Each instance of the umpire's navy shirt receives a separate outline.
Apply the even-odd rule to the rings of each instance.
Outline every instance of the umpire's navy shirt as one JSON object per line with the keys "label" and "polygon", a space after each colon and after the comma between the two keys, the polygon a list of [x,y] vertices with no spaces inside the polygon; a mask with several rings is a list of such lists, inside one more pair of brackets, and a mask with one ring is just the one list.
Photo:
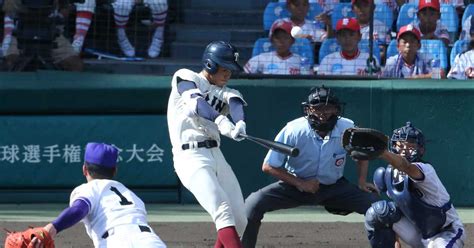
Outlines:
{"label": "umpire's navy shirt", "polygon": [[334,183],[343,176],[344,167],[346,163],[346,151],[343,149],[341,140],[344,130],[354,126],[353,120],[345,118],[340,118],[337,122],[334,128],[325,138],[321,138],[311,127],[307,119],[302,117],[289,122],[276,136],[275,141],[282,142],[296,147],[301,151],[298,157],[289,157],[281,153],[270,150],[263,161],[276,168],[284,167],[285,169],[299,178],[306,179],[316,179],[322,184],[330,185]]}

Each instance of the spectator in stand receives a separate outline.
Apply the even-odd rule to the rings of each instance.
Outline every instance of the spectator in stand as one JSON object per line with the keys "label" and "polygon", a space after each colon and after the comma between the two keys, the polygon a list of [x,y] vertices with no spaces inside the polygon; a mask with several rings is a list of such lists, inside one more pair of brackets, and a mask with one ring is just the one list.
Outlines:
{"label": "spectator in stand", "polygon": [[[26,17],[28,12],[30,11],[27,6],[23,5],[22,0],[5,0],[2,9],[5,15],[4,22],[4,35],[1,52],[5,59],[5,63],[8,70],[13,70],[22,58],[17,38],[13,34],[13,30],[15,27],[15,18]],[[49,54],[52,63],[58,68],[69,71],[83,71],[83,63],[81,59],[74,51],[70,41],[61,33],[64,29],[63,25],[59,23],[54,23],[56,30],[60,32],[59,34],[52,42]],[[67,13],[67,7],[55,1],[52,12],[47,18],[56,19],[63,19]],[[29,21],[23,20],[28,25],[32,25]],[[46,24],[52,20],[44,20]],[[46,31],[55,33],[51,29]],[[24,47],[22,50],[26,50]],[[26,28],[31,28],[30,26]]]}
{"label": "spectator in stand", "polygon": [[84,3],[75,3],[76,9],[76,14],[75,33],[72,44],[75,52],[79,54],[82,50],[84,43],[85,38],[89,29],[95,9],[96,5],[96,0],[85,0]]}
{"label": "spectator in stand", "polygon": [[451,43],[447,27],[443,25],[440,21],[440,15],[441,17],[440,8],[440,4],[439,0],[419,0],[418,10],[417,15],[418,19],[410,23],[417,29],[421,32],[421,39],[439,39],[443,41],[446,46]]}
{"label": "spectator in stand", "polygon": [[[393,56],[388,58],[385,66],[382,71],[382,76],[394,78],[431,78],[431,67],[430,60],[417,52],[421,47],[421,34],[419,30],[411,24],[403,26],[398,33],[397,38],[399,54]],[[441,75],[443,78],[444,72],[442,69]]]}
{"label": "spectator in stand", "polygon": [[448,74],[448,78],[461,79],[474,79],[474,19],[471,15],[470,30],[470,36],[469,49],[466,51],[457,55],[449,73]]}
{"label": "spectator in stand", "polygon": [[471,38],[470,31],[473,25],[472,24],[474,19],[472,16],[472,15],[467,18],[466,19],[462,25],[462,31],[459,38],[461,40],[471,40]]}
{"label": "spectator in stand", "polygon": [[[332,53],[323,58],[318,70],[318,74],[323,75],[368,75],[367,66],[367,61],[369,57],[368,53],[361,52],[358,47],[358,44],[361,39],[360,26],[358,22],[355,18],[343,18],[338,21],[336,27],[336,37],[337,41],[341,47],[341,51]],[[377,66],[379,63],[377,60],[376,62]]]}
{"label": "spectator in stand", "polygon": [[[352,8],[358,22],[361,28],[362,39],[369,39],[369,25],[372,11],[376,8],[373,0],[352,0]],[[373,39],[378,43],[373,43],[380,46],[381,55],[382,61],[385,57],[385,49],[391,39],[390,34],[390,29],[382,21],[374,19],[373,28]]]}
{"label": "spectator in stand", "polygon": [[321,42],[327,38],[332,36],[332,28],[330,19],[328,15],[324,13],[315,18],[319,21],[315,23],[314,20],[309,20],[305,18],[309,10],[309,4],[308,0],[287,0],[287,8],[290,13],[290,18],[282,18],[275,21],[275,22],[282,21],[286,21],[292,23],[293,26],[299,26],[303,30],[303,34],[299,37],[306,38],[313,42]]}
{"label": "spectator in stand", "polygon": [[[128,39],[125,29],[131,12],[133,7],[137,1],[135,0],[117,0],[112,4],[114,11],[114,17],[117,30],[117,41],[124,55],[128,57],[135,57],[135,49]],[[164,27],[168,8],[167,0],[143,0],[143,3],[150,8],[155,29],[151,43],[148,49],[148,56],[151,58],[155,58],[159,56],[163,42]]]}
{"label": "spectator in stand", "polygon": [[288,21],[279,20],[281,21],[274,22],[271,28],[269,37],[271,41],[272,45],[275,49],[275,51],[268,52],[260,54],[250,59],[244,67],[244,71],[247,73],[258,74],[267,74],[290,75],[301,75],[300,65],[302,57],[298,54],[294,54],[290,51],[290,47],[294,44],[295,40],[291,35],[292,23]]}

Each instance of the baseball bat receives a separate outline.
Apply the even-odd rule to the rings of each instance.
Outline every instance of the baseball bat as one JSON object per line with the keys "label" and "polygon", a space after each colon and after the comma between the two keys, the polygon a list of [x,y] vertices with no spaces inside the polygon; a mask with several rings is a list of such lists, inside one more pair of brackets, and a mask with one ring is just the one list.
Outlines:
{"label": "baseball bat", "polygon": [[295,157],[299,155],[299,149],[283,143],[264,139],[245,134],[240,134],[240,136],[248,140],[258,144],[268,149],[270,149],[290,156]]}

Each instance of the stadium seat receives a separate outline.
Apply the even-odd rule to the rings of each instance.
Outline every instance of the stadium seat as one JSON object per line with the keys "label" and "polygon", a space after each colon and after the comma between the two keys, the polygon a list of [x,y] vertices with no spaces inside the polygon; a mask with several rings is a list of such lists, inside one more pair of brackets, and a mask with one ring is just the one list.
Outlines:
{"label": "stadium seat", "polygon": [[450,54],[450,65],[452,66],[454,63],[455,58],[458,54],[467,50],[468,49],[469,41],[465,40],[459,40],[455,42]]}
{"label": "stadium seat", "polygon": [[[330,38],[323,41],[320,48],[319,53],[319,61],[318,63],[320,64],[323,58],[328,55],[335,52],[340,51],[340,47],[337,42],[338,41],[334,38]],[[364,52],[369,52],[369,41],[367,40],[361,40],[358,45],[360,50]],[[380,48],[375,43],[373,49],[375,56],[380,63]]]}
{"label": "stadium seat", "polygon": [[[312,65],[313,63],[314,65],[314,56],[313,49],[311,43],[308,39],[296,39],[295,42],[290,49],[292,53],[298,54],[299,55],[303,57],[307,57]],[[260,38],[255,42],[252,53],[252,57],[254,57],[260,54],[261,53],[273,51],[275,50],[270,41],[269,38]]]}
{"label": "stadium seat", "polygon": [[[264,9],[263,19],[264,29],[265,31],[269,31],[271,27],[271,26],[275,20],[282,18],[290,17],[290,13],[288,11],[286,7],[286,2],[269,2],[266,6],[265,11]],[[319,15],[322,11],[322,10],[321,6],[317,3],[310,3],[310,8],[306,17],[307,19],[311,20],[315,20],[315,16]]]}
{"label": "stadium seat", "polygon": [[462,17],[462,23],[461,21],[462,25],[468,17],[472,15],[474,15],[474,4],[470,4],[468,5],[467,5],[465,9]]}
{"label": "stadium seat", "polygon": [[397,40],[394,39],[393,41],[392,39],[387,48],[386,55],[387,53],[386,57],[388,58],[397,54],[398,54],[397,44]]}
{"label": "stadium seat", "polygon": [[441,23],[447,27],[449,35],[451,40],[456,40],[458,35],[459,21],[459,19],[456,10],[454,6],[450,4],[441,4],[441,15],[440,19]]}
{"label": "stadium seat", "polygon": [[433,59],[436,58],[440,59],[441,69],[442,67],[445,71],[446,70],[448,66],[448,62],[447,49],[443,42],[440,40],[421,40],[422,46],[419,52],[428,56],[431,56]]}
{"label": "stadium seat", "polygon": [[417,15],[417,5],[412,3],[405,3],[405,4],[401,6],[399,14],[397,20],[396,25],[397,27],[397,31],[403,26],[407,25],[413,21],[417,18],[416,13]]}
{"label": "stadium seat", "polygon": [[379,3],[381,4],[376,4],[376,7],[374,11],[374,19],[382,21],[385,25],[387,27],[392,27],[393,19],[393,13],[391,9],[384,3]]}
{"label": "stadium seat", "polygon": [[335,30],[337,21],[343,18],[354,17],[355,17],[354,12],[353,14],[351,3],[338,3],[334,8],[331,16],[331,20],[333,28],[334,28]]}

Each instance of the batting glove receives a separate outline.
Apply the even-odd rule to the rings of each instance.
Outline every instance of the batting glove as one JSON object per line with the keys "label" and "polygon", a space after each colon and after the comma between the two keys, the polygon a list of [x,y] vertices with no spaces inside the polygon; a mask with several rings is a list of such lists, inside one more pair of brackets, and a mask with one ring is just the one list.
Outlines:
{"label": "batting glove", "polygon": [[232,136],[232,132],[235,128],[235,126],[227,117],[223,115],[220,115],[213,121],[217,124],[219,132],[223,135],[224,135],[230,138],[234,138]]}
{"label": "batting glove", "polygon": [[235,124],[235,128],[232,132],[231,134],[233,139],[237,141],[241,141],[245,139],[241,136],[240,135],[242,134],[246,134],[246,124],[242,119]]}

